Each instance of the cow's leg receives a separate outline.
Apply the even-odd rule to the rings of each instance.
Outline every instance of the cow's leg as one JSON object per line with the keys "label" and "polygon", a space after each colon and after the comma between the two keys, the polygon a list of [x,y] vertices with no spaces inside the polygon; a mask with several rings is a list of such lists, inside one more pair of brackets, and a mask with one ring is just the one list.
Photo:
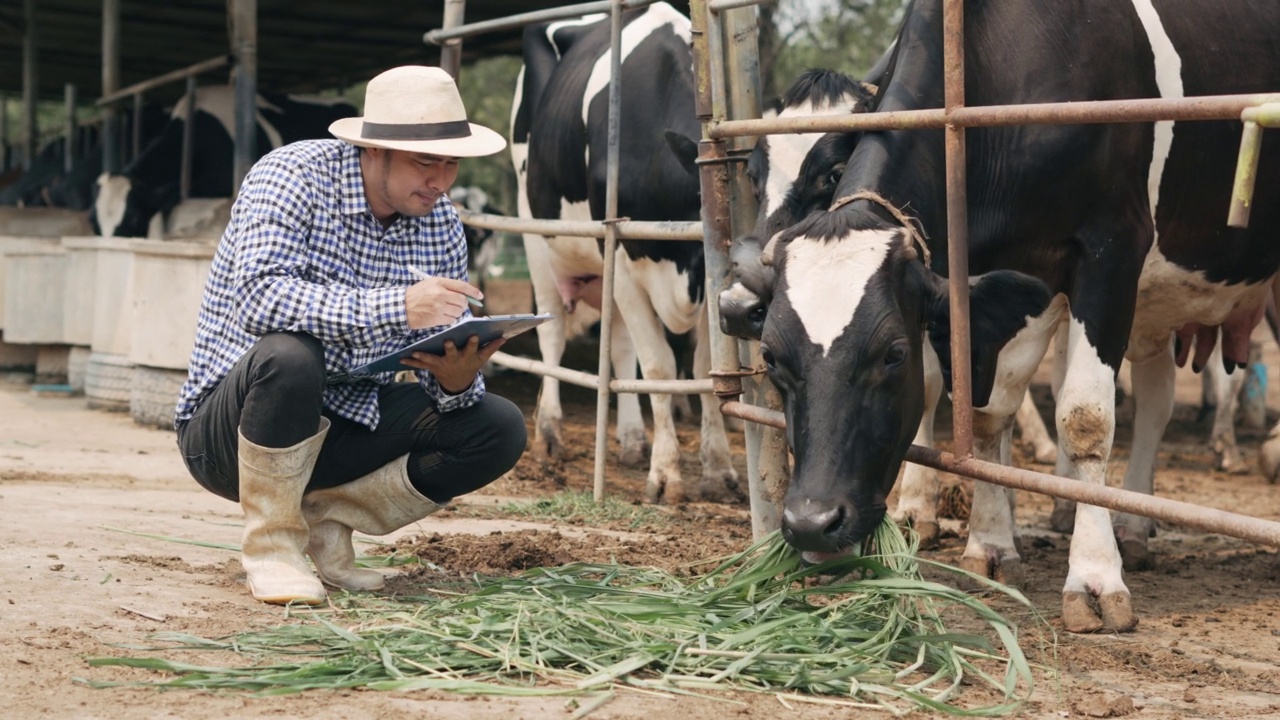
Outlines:
{"label": "cow's leg", "polygon": [[[713,396],[704,395],[700,398],[701,414],[701,452],[702,474],[699,494],[703,500],[719,502],[735,502],[740,498],[737,489],[738,475],[732,464],[732,458],[725,429],[725,418]],[[694,378],[709,378],[711,367],[709,320],[705,311],[700,314],[694,358]]]}
{"label": "cow's leg", "polygon": [[[1000,352],[995,373],[997,380],[985,405],[974,410],[973,451],[977,458],[993,462],[1006,462],[1010,459],[1013,419],[1027,392],[1031,379],[1061,321],[1066,299],[1059,295],[1039,317],[1029,319],[1027,325],[1010,340]],[[1012,491],[990,483],[975,481],[967,544],[959,565],[970,572],[1010,584],[1020,584],[1022,580],[1021,558],[1018,550]]]}
{"label": "cow's leg", "polygon": [[1223,350],[1221,336],[1204,370],[1205,378],[1211,378],[1212,399],[1214,406],[1214,420],[1210,437],[1210,446],[1214,453],[1216,469],[1233,474],[1247,473],[1249,469],[1238,448],[1234,429],[1238,397],[1248,373],[1247,369],[1228,374],[1223,365]]}
{"label": "cow's leg", "polygon": [[[969,522],[969,539],[959,565],[967,571],[1011,585],[1022,585],[1023,571],[1018,547],[1012,490],[988,482],[974,481],[974,493]],[[1007,453],[1001,451],[1009,447],[1013,423],[1013,409],[994,413],[975,410],[973,421],[973,453],[978,459],[999,463]]]}
{"label": "cow's leg", "polygon": [[[939,477],[935,469],[912,463],[905,463],[897,503],[893,516],[896,522],[910,524],[918,534],[921,549],[937,547],[940,531],[937,515],[939,496]],[[926,339],[922,344],[922,353],[925,388],[925,406],[922,418],[913,442],[924,447],[934,447],[934,423],[936,410],[943,388],[943,377],[936,353],[931,343]]]}
{"label": "cow's leg", "polygon": [[[649,446],[638,394],[632,393],[621,393],[616,396],[617,420],[615,434],[620,446],[619,463],[625,467],[643,468],[649,457]],[[637,353],[627,323],[616,303],[611,326],[611,359],[614,377],[620,380],[634,380],[637,376]]]}
{"label": "cow's leg", "polygon": [[[1135,418],[1131,451],[1124,479],[1124,489],[1151,495],[1159,443],[1173,411],[1176,368],[1171,346],[1169,351],[1158,354],[1148,360],[1132,364],[1132,390],[1135,403]],[[1155,530],[1152,519],[1129,514],[1117,514],[1113,520],[1114,531],[1125,570],[1145,570],[1151,567],[1153,561],[1147,547],[1147,539]]]}
{"label": "cow's leg", "polygon": [[[565,311],[556,284],[546,240],[542,236],[526,234],[524,238],[525,254],[534,291],[536,308],[541,313],[553,314],[555,319],[535,327],[542,361],[550,365],[559,367],[565,346],[567,333]],[[535,416],[535,435],[534,446],[548,457],[556,457],[564,451],[561,427],[563,416],[560,400],[559,381],[549,376],[543,376]]]}
{"label": "cow's leg", "polygon": [[[650,300],[635,280],[625,253],[619,252],[615,264],[614,295],[620,315],[625,319],[637,352],[643,377],[650,380],[666,380],[675,378],[676,370],[675,356],[666,338],[663,325],[659,320]],[[647,502],[681,503],[688,499],[679,465],[679,445],[675,427],[670,394],[653,393],[649,395],[653,419],[653,443],[645,495]]]}
{"label": "cow's leg", "polygon": [[[1094,347],[1084,322],[1077,317],[1074,306],[1069,325],[1065,373],[1056,408],[1056,424],[1070,477],[1091,484],[1104,485],[1106,466],[1114,437],[1115,379],[1126,334],[1106,326],[1123,320],[1126,328],[1132,318],[1114,310],[1108,321],[1097,322],[1100,340],[1119,347]],[[1121,631],[1131,630],[1138,620],[1132,611],[1130,594],[1123,581],[1121,560],[1107,509],[1081,504],[1077,506],[1070,552],[1070,565],[1063,593],[1063,622],[1067,630],[1073,632],[1091,632],[1106,628]],[[1102,297],[1106,285],[1095,288],[1093,297]],[[1094,597],[1101,612],[1093,610]],[[1122,336],[1118,341],[1107,330]]]}
{"label": "cow's leg", "polygon": [[1046,464],[1054,462],[1057,456],[1057,445],[1050,437],[1045,424],[1042,419],[1029,390],[1028,390],[1014,418],[1020,431],[1022,444],[1030,449],[1036,462]]}
{"label": "cow's leg", "polygon": [[[1056,408],[1061,399],[1061,390],[1065,378],[1069,329],[1068,324],[1064,323],[1059,329],[1054,341],[1053,372],[1051,386]],[[1074,501],[1055,497],[1049,523],[1052,530],[1069,535],[1073,531],[1075,523],[1076,505]],[[1059,437],[1059,450],[1055,464],[1055,475],[1066,477],[1070,474],[1070,464],[1062,445],[1061,437]]]}

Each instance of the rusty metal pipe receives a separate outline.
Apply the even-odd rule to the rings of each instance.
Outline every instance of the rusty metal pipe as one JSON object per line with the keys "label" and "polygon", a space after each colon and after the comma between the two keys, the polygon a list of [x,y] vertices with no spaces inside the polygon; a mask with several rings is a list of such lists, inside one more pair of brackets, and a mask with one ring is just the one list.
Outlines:
{"label": "rusty metal pipe", "polygon": [[[539,375],[544,375],[577,386],[595,390],[600,388],[599,376],[593,374],[502,352],[496,352],[491,358],[492,363],[499,366]],[[648,394],[656,393],[673,394],[714,394],[716,384],[710,379],[678,380],[647,380],[643,379],[629,380],[611,379],[609,383],[609,390],[615,393],[625,393]]]}
{"label": "rusty metal pipe", "polygon": [[960,127],[1001,126],[1039,124],[1087,124],[1121,122],[1237,120],[1246,109],[1269,103],[1280,102],[1280,93],[1190,97],[1169,99],[1161,98],[968,107],[958,108],[949,114],[943,108],[800,118],[778,118],[726,121],[715,124],[709,131],[712,138],[771,134],[942,128],[950,124]]}
{"label": "rusty metal pipe", "polygon": [[[597,221],[578,221],[533,219],[473,212],[458,206],[457,211],[462,221],[469,226],[505,232],[530,233],[552,236],[560,235],[603,238],[606,232],[604,223]],[[616,236],[621,239],[673,240],[700,241],[704,238],[701,222],[677,221],[621,221],[616,224]]]}
{"label": "rusty metal pipe", "polygon": [[[950,123],[945,129],[945,165],[947,208],[949,301],[952,377],[953,431],[955,452],[962,457],[971,455],[973,444],[973,414],[970,358],[969,269],[968,246],[966,141],[965,128]],[[963,0],[945,0],[943,8],[944,22],[944,69],[945,101],[948,117],[953,117],[956,110],[964,106],[965,96]]]}
{"label": "rusty metal pipe", "polygon": [[[613,0],[599,0],[601,1],[583,3],[522,13],[499,18],[460,25],[456,27],[435,29],[424,33],[423,39],[424,43],[442,45],[451,40],[469,38],[491,33],[523,28],[527,25],[547,21],[576,18],[586,15],[610,12]],[[623,9],[631,9],[650,5],[659,0],[624,0]]]}
{"label": "rusty metal pipe", "polygon": [[[1112,487],[1090,484],[1075,480],[969,458],[961,458],[951,453],[914,445],[907,452],[906,461],[1014,489],[1024,490],[1169,522],[1203,531],[1217,533],[1266,545],[1280,547],[1280,523]],[[721,403],[722,413],[778,428],[786,427],[784,414],[734,401]]]}

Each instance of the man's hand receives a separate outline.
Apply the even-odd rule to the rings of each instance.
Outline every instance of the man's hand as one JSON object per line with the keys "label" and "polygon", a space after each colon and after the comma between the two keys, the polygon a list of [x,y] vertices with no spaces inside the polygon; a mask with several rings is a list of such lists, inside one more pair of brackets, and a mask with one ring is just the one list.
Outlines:
{"label": "man's hand", "polygon": [[457,395],[470,388],[478,371],[506,342],[506,338],[499,338],[489,343],[483,348],[479,348],[479,337],[473,335],[462,349],[457,348],[453,341],[445,341],[445,352],[443,356],[420,352],[415,352],[409,357],[402,360],[403,364],[413,368],[430,372],[436,379],[443,391],[450,395]]}
{"label": "man's hand", "polygon": [[428,277],[406,288],[405,301],[409,328],[414,330],[453,324],[463,313],[467,306],[467,296],[482,300],[483,295],[479,289],[463,281],[444,277]]}

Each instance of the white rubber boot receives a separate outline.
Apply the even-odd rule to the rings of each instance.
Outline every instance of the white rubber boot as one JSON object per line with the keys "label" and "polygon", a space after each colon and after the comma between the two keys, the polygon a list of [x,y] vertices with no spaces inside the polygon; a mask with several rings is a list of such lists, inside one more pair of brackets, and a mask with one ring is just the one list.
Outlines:
{"label": "white rubber boot", "polygon": [[309,529],[302,512],[302,499],[330,424],[328,418],[321,418],[319,433],[291,447],[278,449],[258,446],[239,434],[240,502],[246,515],[242,547],[242,563],[247,574],[248,587],[254,598],[267,603],[282,604],[294,601],[315,605],[325,601],[326,591],[309,567],[304,553],[309,537]]}
{"label": "white rubber boot", "polygon": [[307,550],[323,582],[333,587],[357,591],[377,590],[384,586],[384,575],[376,570],[356,568],[352,538],[353,529],[369,535],[385,535],[438,511],[442,506],[421,495],[410,482],[407,467],[407,454],[350,483],[309,493],[303,499],[303,512],[311,531]]}

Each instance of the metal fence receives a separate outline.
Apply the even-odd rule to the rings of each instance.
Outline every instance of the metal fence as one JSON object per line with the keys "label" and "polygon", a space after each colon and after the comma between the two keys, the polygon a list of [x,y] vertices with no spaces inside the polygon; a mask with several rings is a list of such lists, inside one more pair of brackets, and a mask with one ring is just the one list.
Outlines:
{"label": "metal fence", "polygon": [[[967,205],[965,167],[965,129],[971,127],[1003,125],[1218,120],[1243,118],[1255,128],[1279,125],[1276,110],[1257,107],[1280,101],[1280,93],[1167,99],[1146,99],[988,107],[964,107],[963,0],[944,0],[945,108],[794,119],[760,119],[759,65],[755,47],[755,5],[769,0],[691,0],[697,114],[704,128],[698,156],[702,190],[702,237],[706,253],[708,312],[712,329],[712,389],[726,415],[748,420],[748,478],[753,528],[757,535],[778,527],[780,502],[788,479],[788,459],[778,396],[753,368],[760,364],[748,348],[719,333],[717,298],[727,282],[729,241],[754,226],[755,212],[744,166],[751,145],[742,139],[766,134],[868,130],[942,128],[945,134],[952,362],[954,449],[949,453],[913,445],[907,461],[1013,488],[1028,490],[1272,545],[1280,545],[1280,523],[978,460],[973,457],[973,416],[969,345]],[[639,234],[653,230],[619,220],[616,206],[619,82],[610,82],[609,201],[605,220],[566,227],[565,223],[468,215],[467,222],[495,229],[604,237],[605,257],[604,297],[611,297],[613,258],[624,227]],[[553,368],[532,360],[504,357],[498,362],[521,369],[549,374],[599,390],[595,482],[597,500],[603,495],[603,462],[610,390],[625,392],[706,392],[707,381],[615,383],[609,380],[608,332],[611,302],[603,306],[599,376]],[[611,0],[463,26],[461,6],[451,16],[460,24],[426,34],[427,41],[450,44],[457,58],[462,38],[529,23],[609,9],[612,17],[614,78],[618,76],[620,12],[652,2]],[[1248,205],[1246,192],[1250,190],[1248,148],[1242,149],[1238,201]],[[670,239],[684,238],[693,227],[671,228]]]}

